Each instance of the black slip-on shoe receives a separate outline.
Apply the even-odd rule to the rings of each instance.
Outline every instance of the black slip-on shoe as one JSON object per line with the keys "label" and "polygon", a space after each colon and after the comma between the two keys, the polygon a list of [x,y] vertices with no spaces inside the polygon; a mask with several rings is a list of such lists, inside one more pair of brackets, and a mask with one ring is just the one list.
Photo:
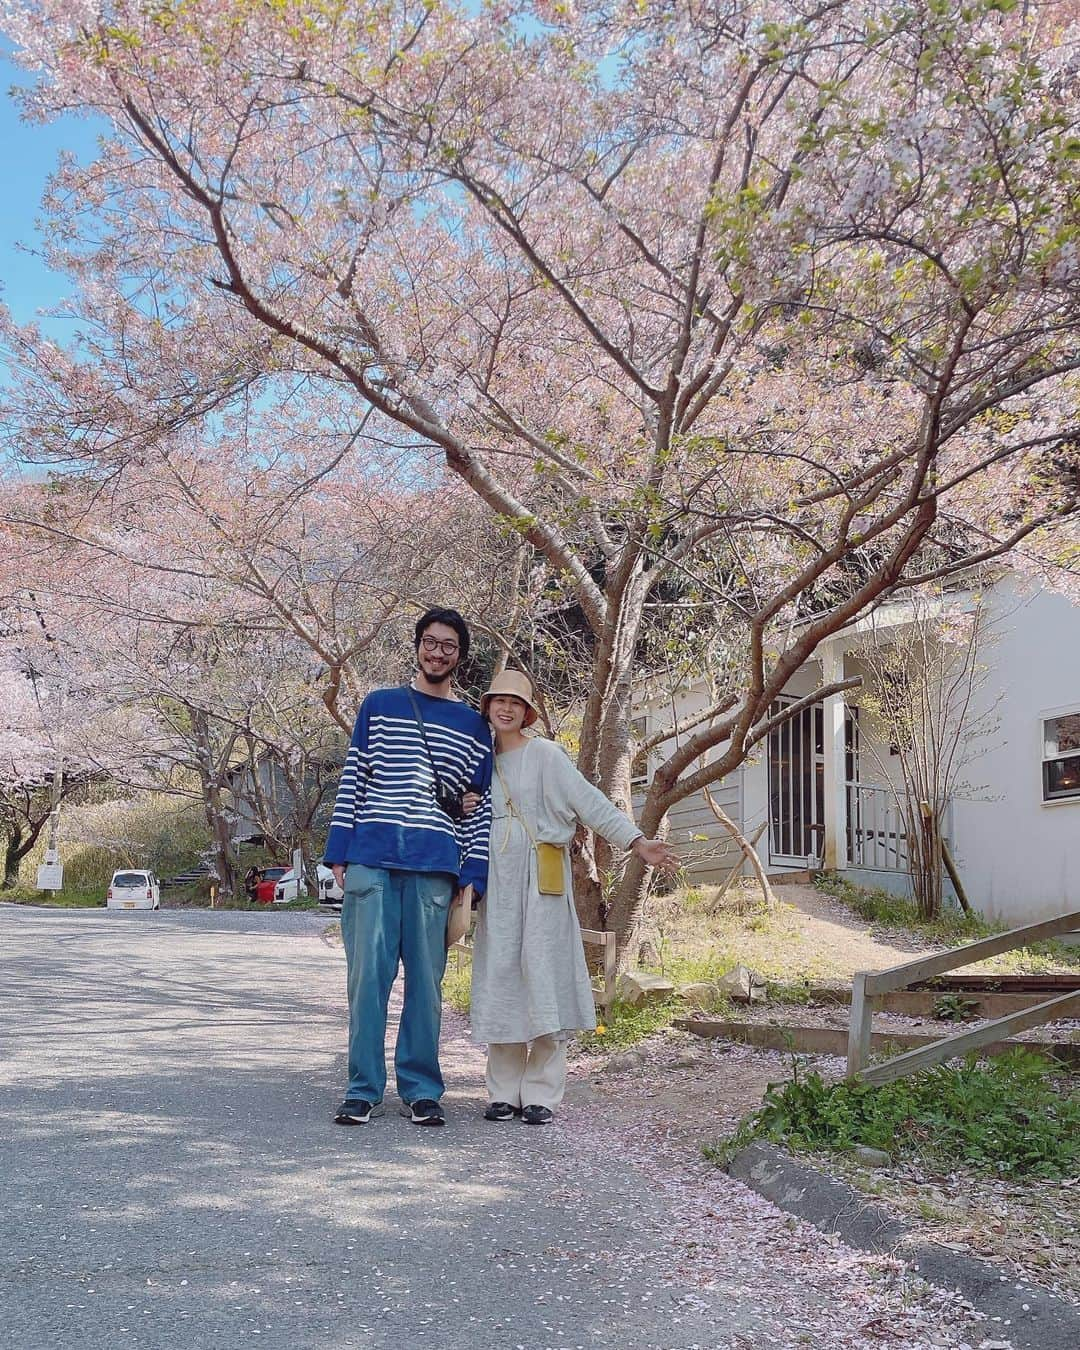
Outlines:
{"label": "black slip-on shoe", "polygon": [[507,1121],[522,1115],[522,1108],[513,1106],[506,1102],[490,1102],[483,1114],[486,1121]]}
{"label": "black slip-on shoe", "polygon": [[382,1103],[371,1103],[365,1100],[347,1098],[340,1105],[334,1117],[334,1123],[346,1126],[364,1124],[368,1123],[372,1118],[380,1116],[384,1113],[384,1107]]}
{"label": "black slip-on shoe", "polygon": [[445,1115],[442,1108],[436,1101],[429,1099],[420,1099],[411,1103],[402,1102],[400,1112],[404,1116],[419,1125],[434,1126],[441,1126],[445,1124]]}
{"label": "black slip-on shoe", "polygon": [[552,1110],[544,1106],[532,1104],[524,1107],[522,1113],[524,1123],[532,1125],[540,1125],[550,1123],[554,1117]]}

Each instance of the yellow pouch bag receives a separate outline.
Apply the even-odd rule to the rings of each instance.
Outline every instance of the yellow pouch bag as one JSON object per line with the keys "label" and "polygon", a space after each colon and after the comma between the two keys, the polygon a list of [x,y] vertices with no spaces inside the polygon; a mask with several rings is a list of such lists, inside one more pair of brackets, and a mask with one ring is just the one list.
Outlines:
{"label": "yellow pouch bag", "polygon": [[537,841],[512,799],[496,762],[495,768],[506,802],[508,812],[518,820],[532,844],[535,852],[538,890],[540,895],[560,897],[566,895],[566,887],[564,863],[564,846]]}
{"label": "yellow pouch bag", "polygon": [[564,850],[561,846],[543,842],[535,842],[538,889],[541,895],[560,896],[565,894]]}

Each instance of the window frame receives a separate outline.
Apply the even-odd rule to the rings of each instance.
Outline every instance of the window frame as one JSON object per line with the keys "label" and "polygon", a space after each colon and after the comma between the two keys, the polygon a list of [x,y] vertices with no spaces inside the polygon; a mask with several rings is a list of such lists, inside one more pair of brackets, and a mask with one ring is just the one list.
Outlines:
{"label": "window frame", "polygon": [[1080,702],[1041,711],[1038,718],[1039,752],[1039,774],[1040,804],[1045,807],[1055,807],[1080,803],[1080,786],[1063,795],[1048,796],[1047,765],[1065,760],[1080,758],[1080,748],[1048,755],[1046,748],[1047,744],[1046,723],[1067,716],[1080,716]]}

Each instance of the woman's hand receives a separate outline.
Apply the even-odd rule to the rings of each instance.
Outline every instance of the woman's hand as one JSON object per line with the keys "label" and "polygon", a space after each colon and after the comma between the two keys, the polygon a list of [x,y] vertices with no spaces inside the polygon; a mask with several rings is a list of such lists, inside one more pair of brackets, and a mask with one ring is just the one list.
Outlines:
{"label": "woman's hand", "polygon": [[471,815],[478,807],[481,801],[481,794],[473,791],[468,791],[463,795],[462,802],[462,811],[465,816]]}
{"label": "woman's hand", "polygon": [[343,891],[345,886],[345,873],[346,869],[345,865],[339,864],[333,864],[330,868],[337,886]]}
{"label": "woman's hand", "polygon": [[649,866],[666,871],[676,871],[681,864],[677,854],[666,842],[639,836],[631,846],[631,850]]}

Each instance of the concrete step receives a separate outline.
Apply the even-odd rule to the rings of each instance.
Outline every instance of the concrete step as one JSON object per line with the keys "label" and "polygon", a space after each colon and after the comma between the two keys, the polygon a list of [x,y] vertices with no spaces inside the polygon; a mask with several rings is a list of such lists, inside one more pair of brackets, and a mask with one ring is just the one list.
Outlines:
{"label": "concrete step", "polygon": [[164,888],[190,885],[205,879],[208,875],[210,870],[209,865],[205,863],[201,863],[190,869],[167,879],[162,879],[159,884]]}
{"label": "concrete step", "polygon": [[[1080,978],[1073,976],[1051,977],[972,977],[979,983],[955,983],[946,976],[910,989],[893,991],[874,999],[874,1011],[919,1018],[932,1018],[935,1005],[944,995],[955,994],[970,1002],[969,1018],[956,1020],[958,1028],[966,1020],[993,1019],[1035,1006],[1058,993],[1080,988]],[[811,1004],[850,1005],[852,988],[827,985],[817,986],[794,986],[799,990],[805,989]]]}
{"label": "concrete step", "polygon": [[[742,1022],[704,1017],[675,1019],[676,1026],[704,1038],[730,1040],[763,1048],[846,1057],[848,1037],[847,1029]],[[979,1055],[995,1055],[1020,1047],[1071,1066],[1080,1064],[1080,1043],[1043,1040],[1021,1040],[1009,1038],[982,1047]],[[939,1042],[943,1035],[902,1032],[875,1032],[871,1034],[871,1052],[884,1053],[889,1049],[908,1050]]]}

